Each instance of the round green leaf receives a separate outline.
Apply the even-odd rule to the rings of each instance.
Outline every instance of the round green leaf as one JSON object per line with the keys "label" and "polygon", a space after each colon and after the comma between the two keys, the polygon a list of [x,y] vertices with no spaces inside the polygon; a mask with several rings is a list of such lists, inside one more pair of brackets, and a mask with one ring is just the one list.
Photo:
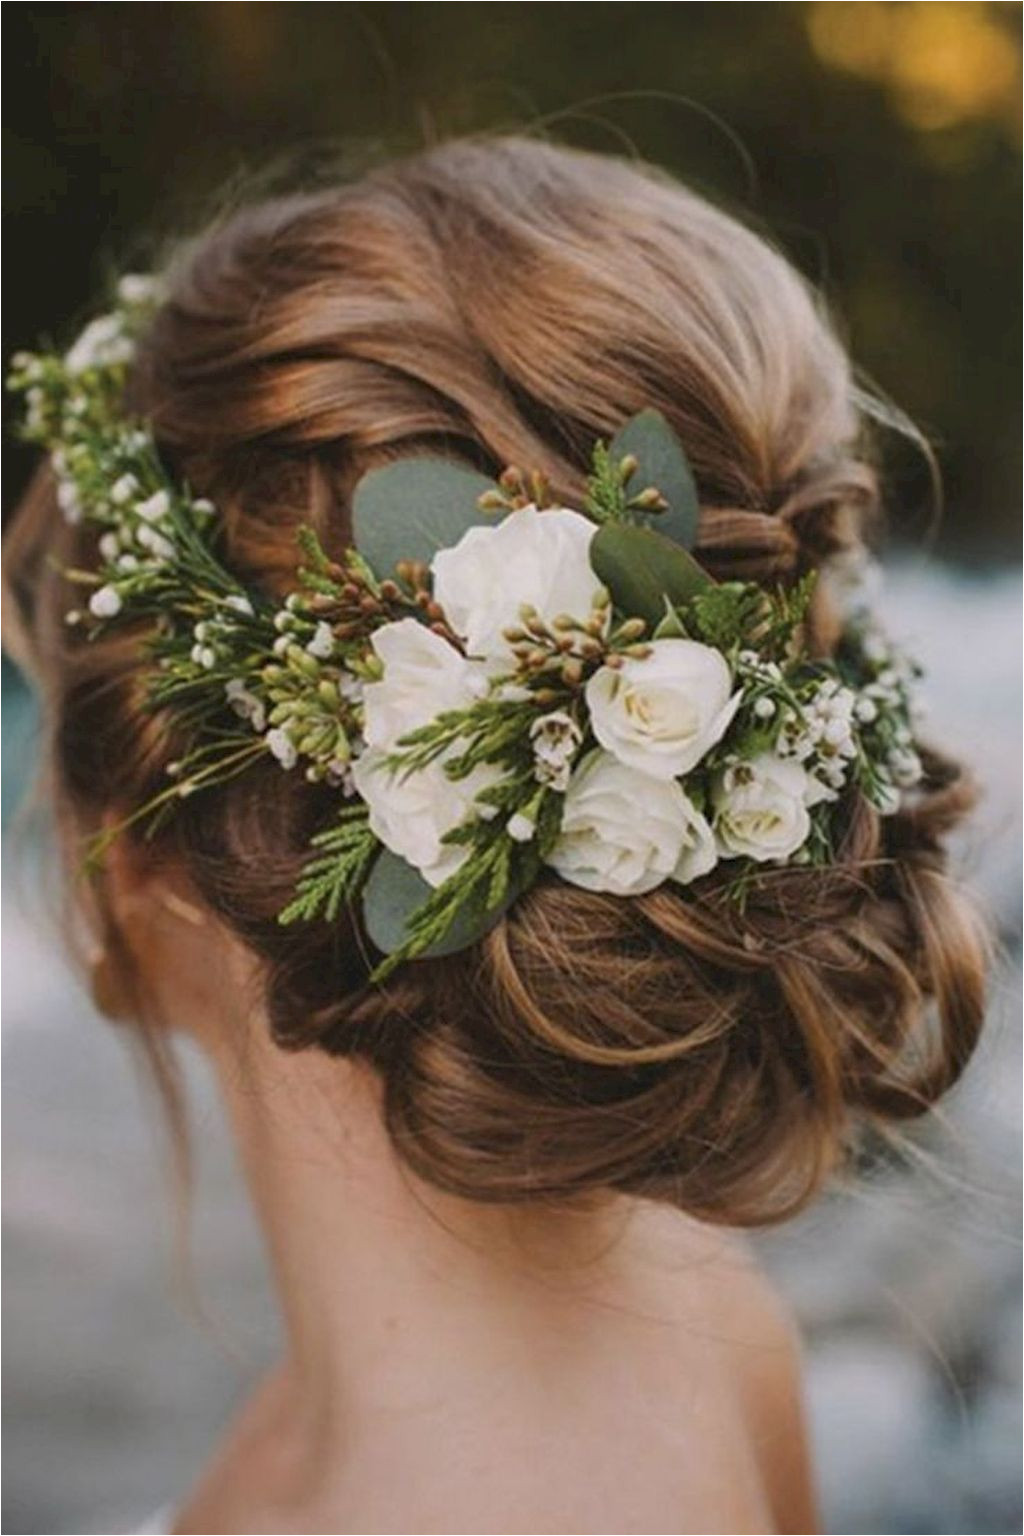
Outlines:
{"label": "round green leaf", "polygon": [[[413,867],[385,847],[376,860],[363,889],[363,916],[365,931],[376,948],[386,955],[396,952],[407,942],[409,921],[433,893],[433,889]],[[445,935],[416,958],[438,957],[458,952],[475,942],[500,920],[514,896],[511,892],[509,898],[497,907],[484,910],[474,903],[466,903]]]}
{"label": "round green leaf", "polygon": [[472,526],[495,526],[502,514],[485,512],[478,507],[479,496],[494,488],[494,482],[466,467],[438,458],[421,457],[401,460],[367,473],[357,484],[353,500],[353,535],[355,547],[381,580],[391,577],[399,560],[429,563],[437,551],[453,547]]}

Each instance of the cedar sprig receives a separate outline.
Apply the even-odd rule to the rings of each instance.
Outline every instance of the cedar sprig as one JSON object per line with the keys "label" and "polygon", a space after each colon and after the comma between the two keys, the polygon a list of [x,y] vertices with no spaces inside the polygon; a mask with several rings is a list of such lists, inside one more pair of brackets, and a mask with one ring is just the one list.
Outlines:
{"label": "cedar sprig", "polygon": [[328,923],[335,921],[345,903],[351,901],[360,889],[371,864],[380,847],[379,841],[369,827],[368,808],[362,804],[343,808],[334,825],[313,837],[310,845],[318,854],[306,863],[298,881],[295,898],[279,913],[278,922],[285,926],[319,919]]}

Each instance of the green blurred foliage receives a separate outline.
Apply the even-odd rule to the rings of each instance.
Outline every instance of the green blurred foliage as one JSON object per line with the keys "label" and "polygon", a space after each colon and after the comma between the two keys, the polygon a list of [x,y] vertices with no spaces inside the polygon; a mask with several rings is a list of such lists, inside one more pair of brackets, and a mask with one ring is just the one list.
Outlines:
{"label": "green blurred foliage", "polygon": [[[7,196],[10,291],[8,350],[49,332],[63,338],[113,265],[138,266],[161,237],[202,220],[223,188],[285,154],[329,141],[376,156],[454,133],[512,127],[658,162],[772,233],[801,269],[824,287],[864,373],[922,426],[939,448],[948,497],[939,543],[945,553],[976,560],[1013,559],[1018,521],[1019,158],[1017,108],[1019,6],[976,3],[420,3],[416,4],[244,3],[20,4],[7,12],[8,74]],[[921,504],[925,477],[902,449],[893,458],[898,501]],[[908,511],[905,531],[919,535],[922,521]]]}

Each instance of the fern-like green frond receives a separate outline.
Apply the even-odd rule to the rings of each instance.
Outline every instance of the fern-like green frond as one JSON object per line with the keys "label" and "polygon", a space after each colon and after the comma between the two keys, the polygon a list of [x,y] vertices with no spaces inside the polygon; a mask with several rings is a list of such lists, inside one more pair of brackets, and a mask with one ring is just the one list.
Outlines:
{"label": "fern-like green frond", "polygon": [[329,923],[336,920],[343,905],[354,896],[362,884],[380,844],[369,826],[367,806],[361,805],[343,810],[337,823],[311,839],[311,845],[318,853],[306,863],[298,882],[295,896],[279,915],[279,922],[283,925],[319,919]]}

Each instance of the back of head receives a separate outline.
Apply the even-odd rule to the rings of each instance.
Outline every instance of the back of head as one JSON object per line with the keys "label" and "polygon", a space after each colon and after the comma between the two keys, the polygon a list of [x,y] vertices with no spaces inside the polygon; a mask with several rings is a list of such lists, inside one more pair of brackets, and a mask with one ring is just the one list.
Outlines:
{"label": "back of head", "polygon": [[[296,527],[311,523],[329,551],[349,543],[352,488],[367,469],[402,455],[437,452],[492,473],[511,462],[543,470],[562,499],[578,498],[595,441],[647,406],[659,409],[681,438],[695,471],[702,506],[695,555],[713,576],[785,584],[860,544],[878,492],[846,357],[806,285],[765,241],[687,190],[645,169],[521,139],[447,144],[349,183],[238,209],[177,254],[167,273],[168,295],[142,342],[130,383],[132,408],[152,421],[163,460],[219,510],[226,563],[251,587],[277,594],[294,578]],[[281,1046],[366,1058],[380,1075],[388,1125],[401,1155],[436,1185],[479,1201],[563,1200],[607,1188],[663,1199],[708,1220],[744,1225],[777,1219],[801,1205],[839,1158],[858,1122],[908,1118],[928,1108],[964,1068],[981,1025],[983,953],[978,930],[945,871],[944,839],[970,799],[957,767],[931,753],[914,803],[888,819],[854,794],[833,865],[773,870],[737,905],[717,877],[628,898],[581,890],[548,873],[482,940],[458,955],[406,964],[383,986],[369,985],[365,943],[353,918],[282,930],[276,917],[292,890],[312,832],[331,818],[333,793],[265,765],[182,803],[147,846],[146,858],[174,865],[261,960],[270,1024]],[[117,637],[84,646],[61,634],[62,595],[41,554],[81,564],[92,534],[58,528],[50,479],[23,510],[13,556],[52,710],[57,780],[77,830],[138,807],[165,783],[176,734],[141,704],[136,648]],[[823,588],[808,616],[812,647],[827,657],[838,631]]]}

